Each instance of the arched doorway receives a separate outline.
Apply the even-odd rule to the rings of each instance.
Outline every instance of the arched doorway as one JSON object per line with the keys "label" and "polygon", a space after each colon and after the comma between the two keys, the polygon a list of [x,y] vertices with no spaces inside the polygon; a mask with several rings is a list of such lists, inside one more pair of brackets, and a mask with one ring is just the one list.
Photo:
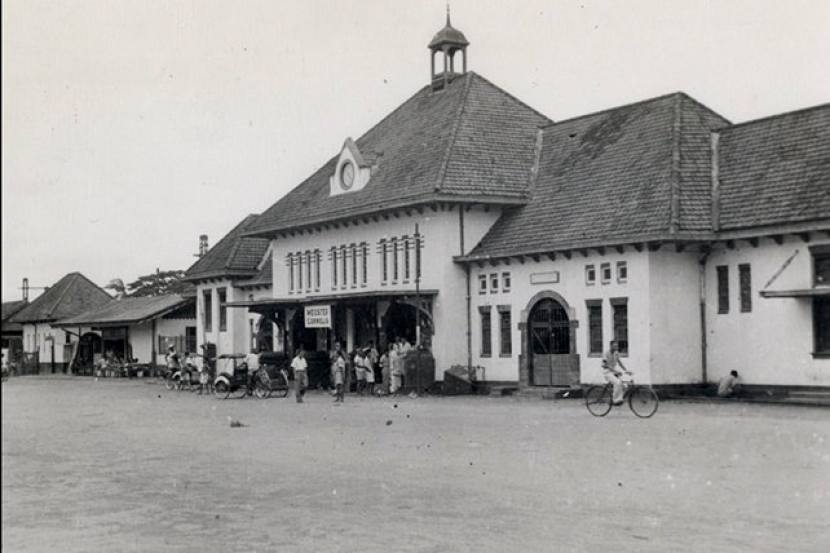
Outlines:
{"label": "arched doorway", "polygon": [[402,337],[414,345],[416,341],[417,312],[415,306],[400,302],[395,302],[390,305],[384,317],[383,324],[384,335],[386,344],[391,343],[398,337]]}
{"label": "arched doorway", "polygon": [[526,335],[529,358],[529,384],[535,386],[570,386],[579,382],[579,360],[576,350],[575,336],[577,324],[564,303],[553,297],[545,297],[534,304],[527,318]]}

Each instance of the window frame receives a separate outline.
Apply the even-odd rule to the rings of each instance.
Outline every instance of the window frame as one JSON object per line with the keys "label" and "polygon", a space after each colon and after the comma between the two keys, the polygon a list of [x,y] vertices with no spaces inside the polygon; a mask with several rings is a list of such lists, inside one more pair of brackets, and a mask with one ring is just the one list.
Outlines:
{"label": "window frame", "polygon": [[213,289],[208,289],[202,291],[203,301],[203,325],[205,333],[212,332],[213,296]]}
{"label": "window frame", "polygon": [[[610,298],[612,318],[612,332],[613,340],[618,343],[619,351],[621,357],[628,357],[630,350],[630,333],[628,305],[628,297],[622,298]],[[623,328],[624,330],[624,340],[621,335],[620,328],[618,324],[618,313],[624,312]]]}
{"label": "window frame", "polygon": [[[600,280],[603,285],[612,283],[613,278],[613,271],[610,262],[605,262],[600,264]],[[607,273],[607,278],[605,277]]]}
{"label": "window frame", "polygon": [[479,285],[479,289],[478,291],[479,295],[484,295],[487,293],[488,283],[488,274],[478,274]]}
{"label": "window frame", "polygon": [[479,306],[480,324],[480,358],[488,358],[492,357],[492,321],[491,306]]}
{"label": "window frame", "polygon": [[596,267],[594,264],[585,265],[585,277],[586,285],[590,286],[594,286],[597,282],[597,278]]}
{"label": "window frame", "polygon": [[751,273],[751,265],[747,263],[738,264],[739,274],[740,309],[741,313],[748,313],[752,311],[752,296]]}
{"label": "window frame", "polygon": [[[603,332],[603,303],[601,299],[591,299],[586,300],[588,340],[588,353],[589,357],[601,357],[603,354],[604,341]],[[594,326],[597,321],[593,320],[594,311],[598,309],[598,326]],[[596,331],[599,336],[594,336]],[[593,348],[598,344],[598,349]]]}
{"label": "window frame", "polygon": [[728,314],[730,305],[729,288],[729,265],[718,265],[716,269],[717,296],[718,306],[717,314]]}
{"label": "window frame", "polygon": [[503,358],[509,358],[513,356],[512,346],[513,342],[512,337],[512,311],[510,305],[499,305],[497,308],[499,316],[499,356]]}
{"label": "window frame", "polygon": [[627,283],[628,277],[627,265],[627,261],[619,261],[616,263],[617,283]]}
{"label": "window frame", "polygon": [[512,276],[510,271],[503,271],[501,276],[502,288],[503,293],[510,293],[512,286]]}
{"label": "window frame", "polygon": [[227,332],[228,325],[227,308],[227,288],[217,288],[217,293],[219,317],[219,332]]}
{"label": "window frame", "polygon": [[493,294],[497,293],[499,290],[499,273],[498,272],[494,273],[489,273],[489,281],[490,293]]}

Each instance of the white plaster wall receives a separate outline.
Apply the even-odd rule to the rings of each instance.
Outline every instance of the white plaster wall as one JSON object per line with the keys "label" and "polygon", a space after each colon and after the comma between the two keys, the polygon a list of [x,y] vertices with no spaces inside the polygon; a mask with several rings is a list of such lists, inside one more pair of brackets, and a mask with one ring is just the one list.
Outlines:
{"label": "white plaster wall", "polygon": [[[130,335],[133,346],[134,356],[137,356],[137,347],[141,347],[142,357],[139,357],[140,362],[148,362],[152,355],[152,323],[148,322],[142,325],[134,325],[130,330]],[[186,327],[197,327],[197,342],[198,340],[198,315],[196,319],[158,319],[156,322],[156,340],[158,340],[158,336],[186,336]],[[165,356],[166,352],[163,347],[161,349],[156,343],[156,364],[162,365],[166,364]],[[184,354],[188,352],[178,352]]]}
{"label": "white plaster wall", "polygon": [[[732,251],[724,246],[716,248],[708,260],[706,272],[708,348],[708,381],[714,382],[732,370],[738,370],[746,384],[830,386],[830,359],[813,359],[813,327],[812,300],[791,298],[763,298],[758,294],[792,256],[790,264],[767,289],[773,291],[812,288],[812,262],[809,246],[815,244],[829,244],[829,240],[819,240],[807,244],[797,237],[790,236],[780,246],[771,240],[762,239],[757,248],[740,240]],[[717,265],[728,265],[729,271],[730,308],[729,314],[718,314],[716,269]],[[738,267],[742,262],[751,264],[752,296],[752,312],[741,313]]]}
{"label": "white plaster wall", "polygon": [[[641,368],[649,370],[651,384],[667,384],[700,383],[702,374],[701,324],[700,311],[700,272],[697,252],[691,251],[677,252],[672,248],[664,248],[649,254],[649,292],[650,359],[648,365]],[[635,380],[641,379],[635,373]]]}
{"label": "white plaster wall", "polygon": [[[646,369],[649,365],[649,259],[647,254],[627,247],[622,254],[607,249],[605,256],[589,249],[587,257],[575,252],[570,260],[559,254],[554,262],[542,255],[538,262],[528,257],[523,265],[514,259],[509,266],[502,263],[495,267],[488,264],[480,268],[474,265],[472,270],[473,310],[472,322],[473,336],[473,363],[485,367],[486,380],[501,381],[519,381],[519,357],[522,348],[520,326],[522,311],[532,309],[531,300],[540,291],[553,291],[562,296],[575,313],[579,325],[576,331],[576,351],[580,356],[581,382],[601,382],[601,355],[589,355],[588,339],[587,300],[602,300],[604,350],[612,338],[613,328],[611,298],[628,298],[629,333],[630,351],[622,362],[641,374],[639,380],[645,382],[650,379]],[[512,356],[499,357],[500,336],[497,305],[511,305]],[[502,273],[506,271],[511,273],[511,292],[489,293],[479,295],[478,280],[480,274]],[[493,357],[480,357],[481,325],[478,306],[491,305]],[[559,283],[531,284],[531,274],[559,271]],[[599,273],[601,263],[611,263],[614,273],[610,283],[602,284]],[[628,269],[628,281],[620,284],[616,277],[616,265],[618,261],[626,261]],[[591,264],[597,268],[597,282],[592,285],[586,284],[585,267]]]}

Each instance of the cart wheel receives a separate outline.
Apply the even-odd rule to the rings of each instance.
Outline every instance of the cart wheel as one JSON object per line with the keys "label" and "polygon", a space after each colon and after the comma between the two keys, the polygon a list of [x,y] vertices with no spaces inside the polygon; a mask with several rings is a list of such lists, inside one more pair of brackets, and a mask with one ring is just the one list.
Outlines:
{"label": "cart wheel", "polygon": [[286,397],[290,390],[289,383],[287,379],[287,375],[282,371],[279,371],[271,380],[271,394],[277,397],[282,398]]}
{"label": "cart wheel", "polygon": [[269,383],[265,382],[261,380],[257,380],[255,385],[254,392],[257,398],[262,399],[266,399],[270,397],[271,393]]}
{"label": "cart wheel", "polygon": [[214,392],[217,398],[222,399],[226,399],[230,396],[231,392],[230,387],[225,381],[217,381],[214,386]]}

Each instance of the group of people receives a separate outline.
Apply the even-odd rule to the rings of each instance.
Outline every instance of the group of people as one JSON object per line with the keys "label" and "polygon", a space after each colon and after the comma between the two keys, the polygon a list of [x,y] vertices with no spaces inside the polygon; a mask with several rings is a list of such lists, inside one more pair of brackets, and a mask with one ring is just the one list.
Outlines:
{"label": "group of people", "polygon": [[[373,341],[364,347],[355,349],[351,361],[339,341],[335,341],[333,349],[329,352],[330,375],[335,403],[343,403],[346,389],[352,378],[351,368],[354,369],[355,390],[358,395],[378,395],[395,394],[403,388],[405,355],[413,349],[411,345],[404,337],[399,337],[389,344],[387,351],[380,355]],[[302,403],[308,384],[308,367],[304,350],[300,347],[291,363],[291,367],[294,374],[296,392],[295,396],[298,403]]]}
{"label": "group of people", "polygon": [[215,377],[215,367],[213,361],[207,357],[203,357],[203,363],[197,365],[193,360],[196,354],[190,353],[186,354],[184,360],[176,350],[175,345],[170,345],[165,356],[165,361],[168,373],[173,374],[179,372],[181,381],[188,370],[195,370],[198,374],[198,382],[199,388],[197,393],[201,396],[204,392],[209,394],[213,393],[213,384]]}

